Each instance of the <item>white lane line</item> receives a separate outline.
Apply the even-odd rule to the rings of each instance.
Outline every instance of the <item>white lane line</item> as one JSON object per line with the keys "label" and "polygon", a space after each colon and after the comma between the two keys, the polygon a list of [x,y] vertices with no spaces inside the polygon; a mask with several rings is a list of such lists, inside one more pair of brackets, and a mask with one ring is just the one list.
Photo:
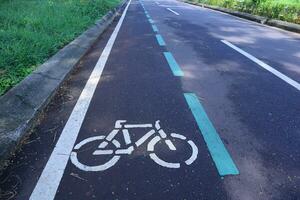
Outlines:
{"label": "white lane line", "polygon": [[158,5],[160,5],[160,3],[156,1],[154,2]]}
{"label": "white lane line", "polygon": [[270,72],[276,76],[281,79],[295,88],[300,91],[300,84],[294,80],[292,79],[280,72],[270,66],[262,61],[258,59],[252,55],[246,52],[229,42],[225,40],[221,40],[223,43],[237,51],[243,55],[259,65],[263,68]]}
{"label": "white lane line", "polygon": [[100,79],[101,75],[111,51],[130,4],[131,0],[129,1],[114,31],[110,37],[100,57],[81,94],[68,120],[50,157],[37,183],[33,192],[30,197],[30,200],[53,200],[67,164],[72,150],[74,145],[86,113],[94,93],[97,85]]}
{"label": "white lane line", "polygon": [[165,8],[176,15],[178,15],[180,14],[175,11],[169,8]]}

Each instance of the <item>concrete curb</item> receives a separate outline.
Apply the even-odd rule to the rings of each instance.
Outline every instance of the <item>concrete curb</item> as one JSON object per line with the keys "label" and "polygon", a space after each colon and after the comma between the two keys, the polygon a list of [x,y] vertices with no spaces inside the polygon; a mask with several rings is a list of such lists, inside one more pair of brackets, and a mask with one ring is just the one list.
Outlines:
{"label": "concrete curb", "polygon": [[72,70],[96,40],[113,21],[128,0],[123,0],[120,4],[109,12],[99,20],[90,28],[62,49],[43,64],[30,75],[0,98],[0,168],[5,164],[3,161],[11,156],[26,134],[35,124],[43,110],[48,104],[62,83],[68,76]]}
{"label": "concrete curb", "polygon": [[279,20],[272,19],[268,19],[265,24],[279,28],[290,31],[298,33],[300,33],[300,25],[296,24],[283,21]]}
{"label": "concrete curb", "polygon": [[264,24],[275,27],[290,31],[298,33],[300,33],[300,25],[292,23],[279,20],[271,19],[270,19],[266,17],[254,15],[247,13],[236,11],[229,9],[209,5],[200,3],[193,2],[186,0],[184,2],[195,5],[200,6],[214,10],[222,12],[236,16],[242,18],[257,22],[263,24]]}

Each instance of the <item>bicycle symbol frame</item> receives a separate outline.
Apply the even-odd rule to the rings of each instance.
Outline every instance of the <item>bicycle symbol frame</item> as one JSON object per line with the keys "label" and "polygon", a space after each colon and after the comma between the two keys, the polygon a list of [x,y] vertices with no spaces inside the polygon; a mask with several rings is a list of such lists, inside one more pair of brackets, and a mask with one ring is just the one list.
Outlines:
{"label": "bicycle symbol frame", "polygon": [[[187,165],[191,165],[196,159],[198,154],[198,148],[192,140],[189,140],[184,136],[176,133],[166,134],[164,130],[161,128],[159,119],[156,121],[154,126],[151,124],[126,124],[127,120],[116,120],[114,129],[106,136],[103,135],[87,138],[75,145],[70,157],[72,163],[78,168],[84,171],[103,171],[108,169],[113,166],[118,162],[122,155],[129,155],[136,149],[147,141],[150,137],[154,136],[150,141],[147,146],[147,151],[150,152],[149,157],[156,163],[161,166],[169,168],[180,168],[181,164],[180,162],[169,162],[165,161],[158,157],[155,153],[155,146],[159,141],[164,141],[168,147],[170,151],[174,151],[177,149],[173,143],[169,138],[175,138],[187,142],[191,148],[192,152],[190,157],[183,162]],[[100,140],[98,148],[93,153],[94,156],[109,155],[113,156],[108,161],[102,164],[92,166],[86,165],[80,162],[78,158],[78,153],[80,153],[80,148],[85,145],[91,142],[98,141],[96,140]],[[153,128],[145,134],[139,139],[134,143],[131,140],[129,129],[135,129],[138,128]],[[122,132],[126,147],[122,149],[120,142],[115,139],[116,135]],[[115,149],[107,149],[110,142]]]}

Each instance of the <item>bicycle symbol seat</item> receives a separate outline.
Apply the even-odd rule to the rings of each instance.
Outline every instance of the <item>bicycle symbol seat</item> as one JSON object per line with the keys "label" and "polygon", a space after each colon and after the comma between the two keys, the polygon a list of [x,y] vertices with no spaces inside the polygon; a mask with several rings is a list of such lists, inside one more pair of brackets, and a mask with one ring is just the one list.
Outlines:
{"label": "bicycle symbol seat", "polygon": [[[103,135],[87,138],[75,145],[70,157],[72,163],[78,168],[85,171],[103,171],[108,169],[113,166],[118,162],[122,155],[130,155],[137,148],[146,142],[149,138],[153,138],[147,143],[147,150],[151,159],[156,163],[161,166],[169,168],[180,168],[181,164],[191,165],[196,159],[198,154],[198,149],[193,141],[189,140],[184,136],[176,133],[166,134],[165,131],[161,128],[159,119],[154,123],[154,127],[153,124],[127,124],[125,120],[116,120],[114,129],[106,136]],[[189,148],[191,151],[188,158],[182,162],[169,162],[159,158],[155,152],[155,145],[160,142],[164,142],[167,146],[169,150],[175,152],[176,148],[174,142],[173,144],[172,139],[176,139],[187,143],[191,148]],[[101,156],[105,155],[109,157],[108,161],[91,166],[83,163],[80,160],[78,155],[82,152],[81,148],[85,145],[99,140],[97,148],[93,153],[93,156]],[[130,129],[136,129],[138,128],[152,128],[150,130],[134,143],[131,140],[129,132]],[[123,133],[124,140],[126,145],[125,149],[115,138],[118,133]]]}

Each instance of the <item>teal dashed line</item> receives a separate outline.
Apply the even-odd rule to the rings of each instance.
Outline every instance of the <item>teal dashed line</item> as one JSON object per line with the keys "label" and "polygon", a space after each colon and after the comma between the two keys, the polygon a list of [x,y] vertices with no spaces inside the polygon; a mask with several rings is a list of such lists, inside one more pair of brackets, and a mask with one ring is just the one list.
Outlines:
{"label": "teal dashed line", "polygon": [[154,32],[158,32],[158,29],[156,25],[152,25],[152,28]]}
{"label": "teal dashed line", "polygon": [[184,76],[184,73],[183,72],[177,63],[173,56],[170,52],[164,52],[164,55],[172,71],[175,76]]}
{"label": "teal dashed line", "polygon": [[193,93],[185,93],[184,95],[187,102],[193,114],[196,121],[207,146],[210,153],[218,171],[220,176],[231,175],[238,175],[239,171],[233,161],[230,155],[227,150],[213,125],[196,95]]}
{"label": "teal dashed line", "polygon": [[154,24],[154,21],[152,19],[148,19],[148,21],[152,24]]}
{"label": "teal dashed line", "polygon": [[159,45],[161,46],[165,46],[166,44],[161,35],[160,34],[156,34],[156,38],[158,42]]}

